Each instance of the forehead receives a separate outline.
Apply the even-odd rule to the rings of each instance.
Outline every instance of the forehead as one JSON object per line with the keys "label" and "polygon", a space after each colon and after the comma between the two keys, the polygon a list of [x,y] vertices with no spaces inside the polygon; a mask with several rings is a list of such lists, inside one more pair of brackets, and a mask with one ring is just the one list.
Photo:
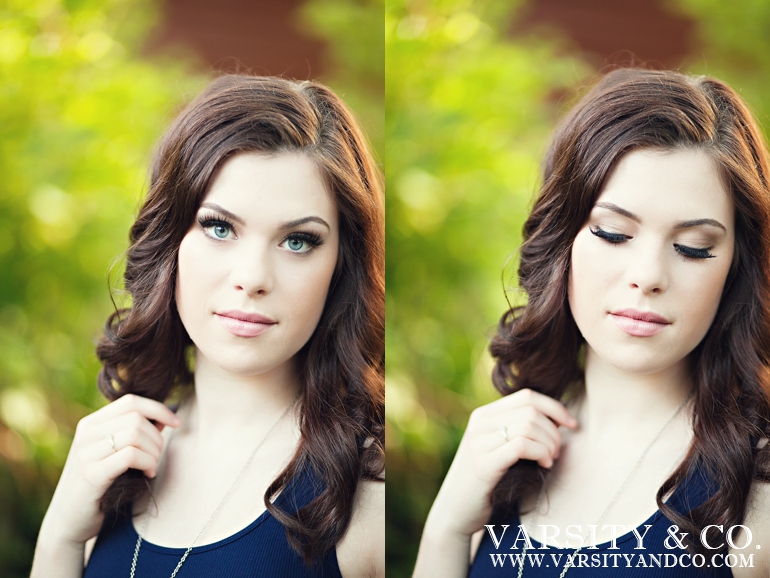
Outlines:
{"label": "forehead", "polygon": [[210,186],[204,200],[216,203],[246,219],[262,220],[273,219],[288,221],[315,214],[336,223],[336,205],[325,187],[318,166],[306,153],[291,152],[275,154],[253,153],[241,153],[228,159],[220,168]]}
{"label": "forehead", "polygon": [[640,216],[643,221],[647,218],[662,221],[676,221],[695,218],[715,218],[727,226],[732,226],[734,209],[732,201],[720,175],[716,163],[709,154],[702,150],[684,149],[669,151],[643,149],[630,152],[621,158],[607,181],[597,202],[611,202]]}

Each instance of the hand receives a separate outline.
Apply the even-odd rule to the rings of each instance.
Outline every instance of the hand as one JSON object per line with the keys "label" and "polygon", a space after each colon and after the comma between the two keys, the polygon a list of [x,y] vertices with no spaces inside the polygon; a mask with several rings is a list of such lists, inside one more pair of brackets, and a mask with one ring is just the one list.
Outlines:
{"label": "hand", "polygon": [[550,468],[559,454],[561,439],[558,426],[574,427],[578,424],[561,403],[545,395],[527,389],[521,390],[475,410],[471,415],[468,425],[452,464],[431,510],[425,530],[454,533],[463,536],[469,536],[483,527],[491,514],[490,494],[508,469],[520,459],[535,460],[543,467]]}
{"label": "hand", "polygon": [[131,468],[143,471],[149,477],[155,477],[164,442],[160,432],[165,426],[178,427],[181,423],[174,413],[161,403],[131,394],[127,394],[83,419],[78,424],[66,463],[41,529],[41,540],[44,535],[47,540],[74,544],[83,544],[98,533],[105,515],[99,510],[99,503],[106,490],[118,476]]}

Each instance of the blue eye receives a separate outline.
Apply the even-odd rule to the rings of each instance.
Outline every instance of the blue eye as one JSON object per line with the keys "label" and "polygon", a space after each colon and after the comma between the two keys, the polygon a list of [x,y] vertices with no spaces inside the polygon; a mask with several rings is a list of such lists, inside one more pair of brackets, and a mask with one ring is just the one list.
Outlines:
{"label": "blue eye", "polygon": [[306,242],[296,238],[292,238],[287,241],[287,245],[290,250],[299,252],[304,246]]}
{"label": "blue eye", "polygon": [[215,240],[227,240],[230,233],[234,233],[233,226],[228,222],[220,218],[208,217],[201,217],[198,221],[205,234]]}
{"label": "blue eye", "polygon": [[321,245],[324,241],[318,235],[311,233],[297,232],[299,233],[293,233],[286,237],[280,246],[284,247],[292,253],[301,254],[305,254],[310,252],[317,247]]}

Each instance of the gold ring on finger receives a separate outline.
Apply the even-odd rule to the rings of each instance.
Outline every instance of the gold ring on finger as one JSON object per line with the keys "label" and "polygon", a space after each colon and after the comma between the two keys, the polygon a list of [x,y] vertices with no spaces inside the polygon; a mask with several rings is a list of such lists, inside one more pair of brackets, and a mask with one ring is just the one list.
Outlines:
{"label": "gold ring on finger", "polygon": [[113,434],[109,434],[108,439],[108,441],[114,453],[118,452],[117,451],[114,441],[114,436]]}
{"label": "gold ring on finger", "polygon": [[499,431],[500,434],[506,443],[509,441],[509,438],[507,426],[502,426]]}

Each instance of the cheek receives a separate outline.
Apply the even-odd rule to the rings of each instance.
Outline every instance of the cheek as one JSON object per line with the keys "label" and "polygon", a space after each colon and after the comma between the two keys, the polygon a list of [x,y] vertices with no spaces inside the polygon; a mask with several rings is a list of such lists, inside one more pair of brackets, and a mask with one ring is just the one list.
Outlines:
{"label": "cheek", "polygon": [[313,268],[302,267],[289,274],[289,281],[286,285],[291,294],[286,302],[297,322],[295,327],[309,338],[316,327],[323,312],[336,264],[336,252],[329,252],[325,259],[318,261]]}
{"label": "cheek", "polygon": [[205,292],[204,284],[208,276],[203,265],[208,260],[199,258],[201,253],[195,247],[195,239],[189,234],[183,238],[178,251],[175,291],[175,299],[178,312],[183,323],[189,332],[189,327],[196,310],[194,304],[201,302]]}
{"label": "cheek", "polygon": [[725,284],[731,268],[734,252],[734,242],[730,242],[718,253],[718,259],[708,260],[704,263],[688,263],[678,278],[679,286],[684,288],[677,300],[683,310],[682,318],[689,320],[689,331],[694,341],[699,342],[705,336],[712,324],[722,298]]}
{"label": "cheek", "polygon": [[593,313],[601,308],[601,299],[613,278],[612,256],[594,242],[586,228],[576,236],[571,251],[571,260],[568,281],[568,298],[571,311],[578,325],[586,315]]}
{"label": "cheek", "polygon": [[684,318],[692,320],[691,331],[697,333],[698,341],[705,335],[712,323],[720,303],[728,271],[713,270],[701,275],[690,275],[689,290],[681,302],[687,310],[684,314]]}

